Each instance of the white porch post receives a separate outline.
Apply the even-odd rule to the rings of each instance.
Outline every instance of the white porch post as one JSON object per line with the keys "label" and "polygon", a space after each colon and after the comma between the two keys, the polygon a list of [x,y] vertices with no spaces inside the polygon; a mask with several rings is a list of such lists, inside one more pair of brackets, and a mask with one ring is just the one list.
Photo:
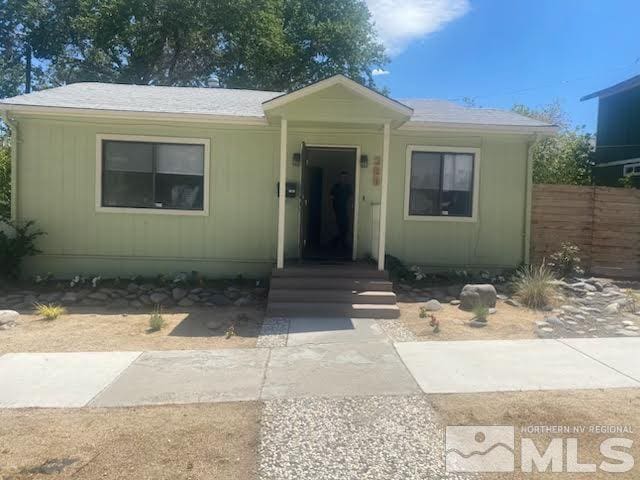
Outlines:
{"label": "white porch post", "polygon": [[378,270],[382,271],[385,267],[385,254],[386,232],[387,210],[388,182],[389,161],[390,139],[390,123],[388,122],[384,124],[382,163],[381,194],[380,208],[379,237],[378,264]]}
{"label": "white porch post", "polygon": [[278,225],[277,248],[277,268],[280,269],[284,268],[284,250],[285,228],[285,206],[286,184],[287,147],[287,120],[284,118],[281,119],[280,152],[280,168],[279,187],[278,210]]}

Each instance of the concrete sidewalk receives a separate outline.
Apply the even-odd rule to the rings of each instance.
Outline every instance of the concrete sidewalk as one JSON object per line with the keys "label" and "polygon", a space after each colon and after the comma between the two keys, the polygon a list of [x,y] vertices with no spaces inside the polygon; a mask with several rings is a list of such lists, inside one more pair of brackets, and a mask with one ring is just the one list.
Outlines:
{"label": "concrete sidewalk", "polygon": [[[318,333],[320,343],[304,343],[302,336],[288,347],[197,351],[6,354],[0,357],[0,408],[112,406],[252,400],[320,396],[330,397],[500,391],[555,389],[587,389],[640,387],[640,339],[628,338],[557,340],[537,340],[391,343],[377,332],[368,330],[365,337],[353,342],[353,334],[341,329],[336,333],[341,339],[334,342],[326,332]],[[304,340],[313,340],[307,331]]]}

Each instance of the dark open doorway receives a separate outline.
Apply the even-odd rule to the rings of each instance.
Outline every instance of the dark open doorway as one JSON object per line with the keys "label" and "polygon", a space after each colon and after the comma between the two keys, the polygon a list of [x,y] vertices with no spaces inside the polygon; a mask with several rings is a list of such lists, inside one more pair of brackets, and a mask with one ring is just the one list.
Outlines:
{"label": "dark open doorway", "polygon": [[342,147],[327,147],[305,146],[303,148],[302,163],[301,202],[301,258],[308,260],[343,261],[352,259],[353,251],[353,240],[357,149]]}

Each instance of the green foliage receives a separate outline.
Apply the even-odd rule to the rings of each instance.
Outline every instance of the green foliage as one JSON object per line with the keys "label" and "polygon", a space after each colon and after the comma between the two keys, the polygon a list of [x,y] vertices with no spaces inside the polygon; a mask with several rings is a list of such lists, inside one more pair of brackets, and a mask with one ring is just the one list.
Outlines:
{"label": "green foliage", "polygon": [[66,314],[66,309],[62,306],[51,304],[46,305],[40,304],[35,304],[37,314],[47,320],[51,321],[56,319],[60,316]]}
{"label": "green foliage", "polygon": [[579,247],[569,242],[563,242],[559,250],[550,255],[547,265],[555,274],[561,277],[567,277],[578,276],[584,274],[584,270],[580,267],[581,261]]}
{"label": "green foliage", "polygon": [[555,290],[553,283],[552,283],[555,278],[551,270],[544,264],[537,266],[530,265],[525,266],[518,270],[513,285],[515,294],[523,304],[531,308],[539,309],[550,304]]}
{"label": "green foliage", "polygon": [[152,332],[160,331],[164,327],[166,323],[161,313],[161,308],[157,305],[154,310],[154,312],[150,315],[149,322],[149,331]]}
{"label": "green foliage", "polygon": [[476,320],[486,323],[487,322],[487,318],[489,314],[489,310],[485,305],[481,304],[477,304],[473,309],[473,313]]}
{"label": "green foliage", "polygon": [[11,214],[11,160],[10,149],[7,144],[3,144],[0,138],[0,221],[9,219]]}
{"label": "green foliage", "polygon": [[592,173],[594,150],[594,137],[579,127],[571,129],[566,114],[557,101],[537,110],[532,109],[523,105],[516,105],[511,109],[516,113],[559,126],[560,130],[556,136],[540,139],[532,146],[533,164],[533,183],[548,184],[587,185],[593,184]]}
{"label": "green foliage", "polygon": [[415,278],[413,274],[400,259],[390,254],[385,254],[385,268],[389,273],[391,280],[402,280],[409,281]]}
{"label": "green foliage", "polygon": [[238,0],[230,1],[166,0],[2,0],[0,6],[0,67],[4,85],[0,85],[0,97],[16,94],[21,88],[26,52],[32,47],[35,65],[46,65],[47,71],[33,71],[36,83],[58,84],[81,81],[96,81],[161,85],[204,86],[213,81],[224,87],[290,90],[340,72],[367,86],[374,86],[372,69],[382,67],[387,61],[383,47],[376,38],[372,21],[364,0]]}
{"label": "green foliage", "polygon": [[35,244],[38,237],[45,234],[41,231],[34,228],[34,221],[29,221],[24,223],[10,222],[0,222],[0,277],[11,278],[18,278],[23,260],[27,257],[40,253]]}

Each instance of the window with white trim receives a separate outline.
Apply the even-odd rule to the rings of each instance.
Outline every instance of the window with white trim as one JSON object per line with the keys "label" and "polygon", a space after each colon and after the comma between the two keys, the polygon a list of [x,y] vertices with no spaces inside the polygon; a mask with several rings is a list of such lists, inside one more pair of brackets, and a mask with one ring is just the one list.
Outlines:
{"label": "window with white trim", "polygon": [[640,176],[640,163],[634,163],[630,164],[624,165],[623,171],[623,175],[626,176]]}
{"label": "window with white trim", "polygon": [[409,166],[409,175],[407,215],[411,217],[473,217],[475,154],[466,152],[433,151],[416,149],[410,150]]}
{"label": "window with white trim", "polygon": [[171,143],[104,139],[101,146],[102,150],[101,207],[112,207],[204,211],[205,144]]}

